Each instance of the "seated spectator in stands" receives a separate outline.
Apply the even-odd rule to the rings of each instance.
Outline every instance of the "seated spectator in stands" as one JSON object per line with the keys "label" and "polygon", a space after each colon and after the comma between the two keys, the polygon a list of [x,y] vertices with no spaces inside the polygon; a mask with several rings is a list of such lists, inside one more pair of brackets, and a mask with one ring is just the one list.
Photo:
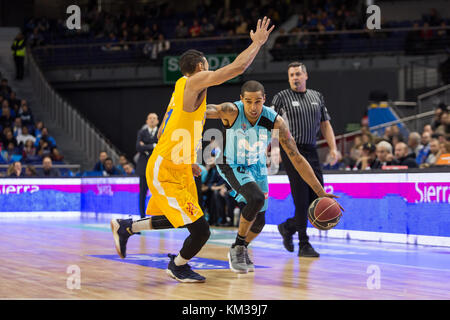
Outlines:
{"label": "seated spectator in stands", "polygon": [[233,222],[231,218],[227,219],[226,206],[230,196],[228,192],[228,188],[227,184],[219,174],[216,167],[214,157],[212,157],[206,160],[208,172],[201,189],[202,195],[206,197],[206,201],[204,205],[207,207],[207,211],[209,215],[208,221],[210,225],[214,225],[225,224],[232,225]]}
{"label": "seated spectator in stands", "polygon": [[441,143],[440,144],[440,155],[438,159],[435,163],[435,165],[450,165],[450,140],[449,142],[448,140]]}
{"label": "seated spectator in stands", "polygon": [[112,159],[108,157],[108,158],[105,159],[104,164],[103,176],[110,176],[121,175],[121,172],[115,167]]}
{"label": "seated spectator in stands", "polygon": [[422,134],[421,141],[421,147],[417,156],[416,157],[416,162],[419,166],[424,163],[430,151],[430,147],[431,135],[428,131],[424,131]]}
{"label": "seated spectator in stands", "polygon": [[153,42],[151,59],[156,60],[161,57],[161,54],[165,52],[170,50],[170,43],[169,41],[165,39],[163,34],[159,34],[159,35],[157,40]]}
{"label": "seated spectator in stands", "polygon": [[189,30],[188,29],[185,25],[184,21],[180,19],[176,27],[175,32],[175,37],[178,38],[187,38],[189,34]]}
{"label": "seated spectator in stands", "polygon": [[353,144],[349,152],[349,155],[344,158],[345,167],[347,168],[351,168],[355,167],[356,161],[361,157],[362,153],[362,140],[360,135],[356,135],[353,141]]}
{"label": "seated spectator in stands", "polygon": [[370,142],[368,143],[363,144],[362,149],[362,155],[357,161],[353,170],[365,170],[380,167],[379,163],[377,159],[376,150],[376,146]]}
{"label": "seated spectator in stands", "polygon": [[404,140],[403,136],[400,132],[398,125],[392,125],[391,128],[391,137],[389,140],[389,141],[393,147],[399,142],[403,142]]}
{"label": "seated spectator in stands", "polygon": [[22,125],[21,133],[16,137],[17,142],[19,145],[24,145],[27,140],[31,140],[33,144],[35,143],[36,139],[33,135],[29,134],[29,131],[27,126],[26,125]]}
{"label": "seated spectator in stands", "polygon": [[104,163],[105,161],[108,157],[108,155],[106,151],[101,151],[99,154],[99,160],[94,166],[93,171],[97,171],[102,172],[105,170],[104,167]]}
{"label": "seated spectator in stands", "polygon": [[371,133],[362,133],[361,136],[362,144],[373,143],[373,137]]}
{"label": "seated spectator in stands", "polygon": [[50,156],[45,156],[42,161],[42,164],[43,168],[42,168],[40,176],[43,177],[60,177],[60,173],[58,169],[54,168],[53,169],[53,164]]}
{"label": "seated spectator in stands", "polygon": [[[32,134],[34,127],[34,118],[32,113],[26,101],[27,100],[23,100],[22,99],[20,108],[18,113],[18,117],[20,117],[23,125],[27,126]],[[43,123],[41,121],[42,125],[43,127]]]}
{"label": "seated spectator in stands", "polygon": [[193,24],[189,29],[189,33],[192,38],[196,38],[196,37],[200,36],[201,31],[201,27],[197,19],[194,19]]}
{"label": "seated spectator in stands", "polygon": [[430,136],[433,134],[433,130],[431,125],[429,124],[425,124],[427,125],[424,125],[422,133],[427,132],[431,135]]}
{"label": "seated spectator in stands", "polygon": [[124,173],[124,165],[128,163],[128,161],[126,157],[126,155],[122,154],[119,157],[119,164],[117,165],[117,169],[122,173]]}
{"label": "seated spectator in stands", "polygon": [[445,139],[449,139],[450,137],[450,112],[447,110],[443,110],[439,118],[440,124],[436,129],[434,133],[440,135],[442,135]]}
{"label": "seated spectator in stands", "polygon": [[44,126],[44,125],[43,121],[40,121],[36,122],[34,130],[34,136],[37,138],[41,137],[41,131]]}
{"label": "seated spectator in stands", "polygon": [[25,141],[24,146],[22,152],[22,158],[24,162],[34,162],[41,161],[42,158],[38,155],[37,156],[37,151],[34,145],[34,144],[33,140],[30,139]]}
{"label": "seated spectator in stands", "polygon": [[422,147],[420,143],[421,141],[421,137],[419,133],[417,132],[411,132],[408,137],[408,146],[410,150],[409,154],[414,156],[414,160],[416,158],[420,150],[423,146]]}
{"label": "seated spectator in stands", "polygon": [[18,135],[21,135],[22,131],[22,123],[20,118],[18,117],[19,118],[15,118],[14,121],[12,128],[13,134],[15,138],[16,136],[16,139]]}
{"label": "seated spectator in stands", "polygon": [[117,38],[115,33],[114,32],[110,32],[112,33],[109,33],[109,36],[106,42],[108,43],[104,45],[100,48],[104,51],[114,51],[122,49],[117,45],[119,41]]}
{"label": "seated spectator in stands", "polygon": [[124,173],[124,174],[129,176],[130,175],[135,175],[135,171],[133,165],[130,163],[128,162],[123,165]]}
{"label": "seated spectator in stands", "polygon": [[210,37],[214,35],[215,28],[213,24],[205,17],[202,18],[201,32],[201,36],[208,37]]}
{"label": "seated spectator in stands", "polygon": [[376,146],[376,159],[375,163],[370,167],[373,169],[382,169],[383,166],[388,166],[393,164],[394,156],[392,152],[392,145],[388,142],[384,140],[381,140]]}
{"label": "seated spectator in stands", "polygon": [[37,137],[35,142],[35,146],[38,147],[40,143],[41,140],[47,142],[50,148],[56,147],[56,143],[55,139],[51,136],[49,135],[48,130],[46,127],[42,127],[40,137]]}
{"label": "seated spectator in stands", "polygon": [[24,175],[24,173],[22,171],[22,165],[20,161],[14,161],[9,167],[7,171],[7,176],[10,177],[23,177]]}
{"label": "seated spectator in stands", "polygon": [[414,153],[408,153],[408,147],[404,142],[400,142],[396,144],[395,149],[395,161],[394,165],[406,166],[409,168],[417,168],[418,166],[415,160],[415,156]]}
{"label": "seated spectator in stands", "polygon": [[151,35],[149,34],[145,36],[145,38],[146,42],[143,48],[143,55],[150,59],[153,59],[152,52],[153,54],[154,41]]}
{"label": "seated spectator in stands", "polygon": [[10,96],[12,90],[10,86],[8,84],[8,80],[6,78],[2,78],[0,82],[0,94],[4,97],[6,98]]}
{"label": "seated spectator in stands", "polygon": [[420,166],[421,168],[425,167],[429,167],[435,164],[440,155],[440,147],[438,139],[432,138],[429,144],[429,152],[424,162]]}
{"label": "seated spectator in stands", "polygon": [[[37,142],[39,143],[37,147],[36,146],[37,153],[41,158],[44,158],[46,156],[50,156],[52,147],[50,145],[46,140],[42,139]],[[36,145],[36,143],[34,144]]]}
{"label": "seated spectator in stands", "polygon": [[38,31],[40,31],[38,27],[35,27],[33,30],[32,34],[28,37],[28,42],[32,48],[36,46],[40,46],[44,44],[44,39],[43,35]]}
{"label": "seated spectator in stands", "polygon": [[2,107],[2,112],[0,118],[0,126],[2,126],[2,128],[8,127],[12,127],[14,121],[14,117],[11,116],[11,114],[9,106],[9,102],[6,100],[4,100]]}
{"label": "seated spectator in stands", "polygon": [[269,146],[267,152],[267,161],[266,165],[268,169],[267,175],[274,175],[278,174],[279,171],[284,171],[284,164],[283,164],[281,159],[279,143],[278,144],[274,144],[273,139],[272,142]]}
{"label": "seated spectator in stands", "polygon": [[11,128],[8,127],[4,129],[4,137],[2,141],[3,145],[3,146],[7,146],[9,143],[13,143],[14,147],[17,147],[18,145],[17,141],[12,132]]}
{"label": "seated spectator in stands", "polygon": [[24,176],[27,177],[37,177],[38,175],[36,170],[34,166],[30,165],[29,165],[25,168],[25,172]]}
{"label": "seated spectator in stands", "polygon": [[50,156],[52,160],[52,161],[57,162],[62,162],[64,158],[64,156],[60,154],[60,152],[58,148],[54,147],[52,149],[51,147],[51,152]]}
{"label": "seated spectator in stands", "polygon": [[239,24],[239,25],[236,26],[235,33],[237,35],[241,35],[248,34],[248,23],[244,20],[246,19],[242,19]]}
{"label": "seated spectator in stands", "polygon": [[4,162],[9,163],[13,161],[20,160],[22,156],[21,157],[20,150],[12,143],[14,142],[10,142],[5,146],[7,146],[5,150],[4,148],[1,152],[1,155],[4,161]]}
{"label": "seated spectator in stands", "polygon": [[334,161],[329,153],[327,154],[326,159],[323,165],[323,169],[326,170],[338,170],[343,169],[344,165],[344,162],[341,160],[343,159],[342,155],[340,151],[337,151],[337,161]]}
{"label": "seated spectator in stands", "polygon": [[18,113],[15,111],[17,110],[19,110],[21,105],[21,101],[18,99],[17,98],[16,93],[15,91],[11,91],[11,93],[9,99],[8,98],[10,108],[15,112],[15,116],[18,116]]}
{"label": "seated spectator in stands", "polygon": [[433,131],[437,129],[441,124],[441,122],[440,120],[442,112],[447,110],[447,105],[446,107],[445,103],[440,103],[435,109],[434,115],[431,123],[431,127]]}

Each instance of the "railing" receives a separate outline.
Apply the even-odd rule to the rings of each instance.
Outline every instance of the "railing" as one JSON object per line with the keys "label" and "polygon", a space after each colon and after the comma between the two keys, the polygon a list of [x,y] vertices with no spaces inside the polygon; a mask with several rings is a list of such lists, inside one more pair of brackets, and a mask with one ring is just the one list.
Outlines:
{"label": "railing", "polygon": [[[369,129],[371,133],[377,136],[382,136],[382,133],[386,127],[399,124],[403,125],[407,133],[414,131],[420,132],[425,124],[429,124],[431,122],[431,118],[435,115],[433,110],[431,111],[423,112],[423,113],[410,116],[397,120],[388,122],[378,125],[370,127]],[[353,141],[355,137],[363,133],[362,129],[341,135],[336,136],[336,140],[337,148],[343,156],[349,155],[350,150],[353,145]],[[325,157],[328,152],[329,148],[327,143],[325,139],[320,139],[317,143],[319,155],[322,161]]]}
{"label": "railing", "polygon": [[51,118],[57,123],[59,127],[67,133],[73,140],[77,142],[82,149],[87,155],[89,161],[94,162],[97,160],[98,156],[101,151],[106,151],[116,164],[119,159],[119,153],[115,147],[104,137],[97,131],[95,127],[91,124],[76,110],[55,91],[45,78],[42,72],[36,63],[32,53],[28,55],[29,61],[30,75],[34,92],[46,111],[50,113]]}
{"label": "railing", "polygon": [[450,84],[448,84],[439,88],[423,94],[418,96],[418,113],[428,111],[435,109],[441,102],[447,105],[450,105]]}
{"label": "railing", "polygon": [[[439,71],[439,65],[443,62],[448,58],[448,54],[444,54],[437,56],[426,56],[423,58],[418,59],[414,61],[410,61],[405,68],[404,77],[404,81],[406,89],[429,88],[438,86],[442,83]],[[450,42],[447,43],[450,45]]]}
{"label": "railing", "polygon": [[[422,39],[419,34],[422,28],[386,28],[378,30],[356,30],[311,32],[301,31],[284,34],[278,34],[274,41],[272,47],[265,46],[255,62],[259,61],[265,64],[271,61],[283,61],[295,59],[324,59],[328,58],[385,55],[417,55],[446,53],[446,49],[449,45],[449,39],[447,35],[435,36],[430,39]],[[151,45],[148,41],[124,42],[110,42],[106,39],[76,38],[65,39],[54,41],[52,45],[37,47],[33,49],[36,60],[41,67],[46,68],[75,65],[140,64],[160,64],[163,55],[179,55],[190,47],[202,51],[206,54],[239,52],[248,46],[251,40],[247,34],[241,36],[176,39],[170,39],[170,49],[159,54],[156,60],[144,53],[144,47]],[[427,29],[433,32],[450,30],[450,27],[431,27]]]}

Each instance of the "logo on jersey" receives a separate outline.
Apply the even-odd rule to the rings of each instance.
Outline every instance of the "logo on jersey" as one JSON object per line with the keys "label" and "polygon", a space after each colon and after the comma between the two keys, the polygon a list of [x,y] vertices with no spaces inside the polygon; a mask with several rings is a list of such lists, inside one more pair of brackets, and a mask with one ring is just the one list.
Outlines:
{"label": "logo on jersey", "polygon": [[297,101],[292,101],[292,106],[300,106],[300,103]]}
{"label": "logo on jersey", "polygon": [[242,130],[246,131],[245,130],[247,129],[247,125],[244,123],[243,122],[241,126]]}
{"label": "logo on jersey", "polygon": [[187,202],[186,207],[186,211],[192,216],[196,216],[199,210],[200,209],[191,202]]}

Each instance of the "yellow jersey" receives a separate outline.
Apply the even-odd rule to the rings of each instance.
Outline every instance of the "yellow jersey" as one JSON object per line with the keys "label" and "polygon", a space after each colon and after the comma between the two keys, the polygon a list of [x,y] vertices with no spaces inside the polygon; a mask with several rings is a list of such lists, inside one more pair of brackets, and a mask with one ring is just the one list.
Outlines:
{"label": "yellow jersey", "polygon": [[201,104],[195,112],[187,112],[183,110],[184,100],[184,93],[187,77],[184,76],[177,80],[174,91],[167,109],[167,117],[162,124],[163,130],[159,140],[153,152],[165,159],[177,164],[191,164],[196,163],[197,153],[201,146],[202,138],[202,133],[206,117],[206,95]]}

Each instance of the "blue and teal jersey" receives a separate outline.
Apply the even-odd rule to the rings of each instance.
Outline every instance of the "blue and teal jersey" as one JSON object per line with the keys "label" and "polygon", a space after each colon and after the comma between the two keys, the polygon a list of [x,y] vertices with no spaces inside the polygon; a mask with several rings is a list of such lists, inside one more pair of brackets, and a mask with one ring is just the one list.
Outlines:
{"label": "blue and teal jersey", "polygon": [[243,101],[237,101],[233,103],[237,106],[239,113],[233,124],[229,127],[225,127],[224,156],[224,163],[231,165],[239,165],[248,166],[258,164],[266,166],[266,151],[271,139],[271,130],[273,129],[277,114],[274,110],[264,105],[261,114],[257,122],[253,126],[249,121],[245,115]]}

